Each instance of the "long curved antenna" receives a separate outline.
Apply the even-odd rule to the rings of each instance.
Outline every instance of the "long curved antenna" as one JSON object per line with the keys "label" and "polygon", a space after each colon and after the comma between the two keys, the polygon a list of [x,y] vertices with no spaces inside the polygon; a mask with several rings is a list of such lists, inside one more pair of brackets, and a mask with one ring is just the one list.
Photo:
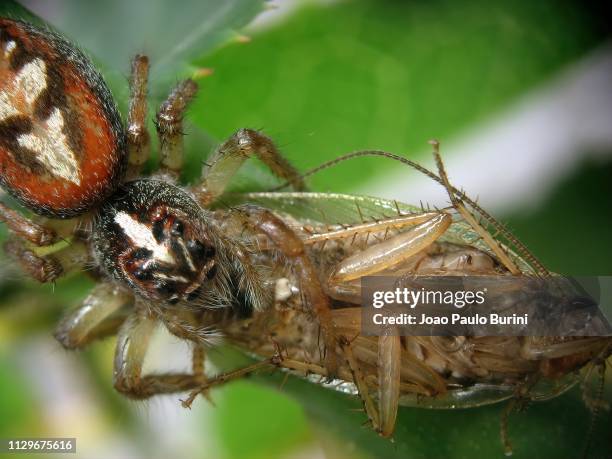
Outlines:
{"label": "long curved antenna", "polygon": [[[495,230],[497,234],[502,235],[508,242],[529,265],[532,266],[537,274],[543,277],[550,276],[550,271],[531,253],[527,247],[497,220],[482,208],[473,200],[462,191],[451,185],[450,189],[458,199],[462,200],[466,204],[481,217]],[[420,172],[444,186],[444,182],[438,175],[421,165],[413,161],[398,155],[388,152],[380,150],[365,150],[349,153],[324,163],[302,174],[299,178],[304,179],[326,169],[348,160],[361,157],[382,157],[394,160],[404,164]],[[293,181],[288,181],[279,186],[272,189],[269,191],[277,191],[291,185]]]}
{"label": "long curved antenna", "polygon": [[469,210],[465,206],[462,200],[457,197],[452,190],[452,186],[448,178],[439,150],[439,143],[436,139],[429,142],[434,148],[434,156],[438,169],[439,176],[448,194],[453,206],[468,223],[480,236],[496,255],[503,264],[513,275],[517,275],[522,274],[520,270],[502,247],[484,227],[477,221]]}

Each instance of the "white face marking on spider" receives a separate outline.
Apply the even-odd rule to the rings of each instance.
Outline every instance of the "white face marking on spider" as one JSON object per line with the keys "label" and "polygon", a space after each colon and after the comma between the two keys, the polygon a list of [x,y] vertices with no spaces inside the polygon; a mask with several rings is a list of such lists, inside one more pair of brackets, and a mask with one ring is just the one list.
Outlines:
{"label": "white face marking on spider", "polygon": [[137,221],[128,213],[121,211],[115,215],[114,220],[121,228],[125,234],[132,242],[137,247],[146,249],[152,251],[152,261],[157,261],[173,265],[175,265],[176,261],[170,252],[169,247],[163,243],[158,243],[153,234],[151,228]]}
{"label": "white face marking on spider", "polygon": [[191,254],[189,252],[188,248],[187,248],[183,239],[178,239],[177,242],[178,243],[180,248],[181,248],[182,254],[189,267],[190,271],[195,272],[196,270]]}
{"label": "white face marking on spider", "polygon": [[[47,120],[41,123],[33,123],[33,127],[30,133],[20,135],[16,138],[19,145],[32,151],[36,154],[37,160],[43,164],[48,172],[56,177],[60,177],[79,185],[80,181],[79,165],[63,131],[64,125],[64,118],[59,108],[55,108]],[[47,86],[46,65],[42,59],[37,58],[22,67],[14,78],[0,94],[0,121],[13,116],[25,116],[29,118],[33,116],[35,102]],[[5,56],[11,53],[15,47],[15,42],[8,42],[5,48]]]}
{"label": "white face marking on spider", "polygon": [[157,279],[174,281],[174,282],[189,283],[189,281],[186,277],[179,275],[175,275],[171,276],[160,272],[156,272],[152,275]]}

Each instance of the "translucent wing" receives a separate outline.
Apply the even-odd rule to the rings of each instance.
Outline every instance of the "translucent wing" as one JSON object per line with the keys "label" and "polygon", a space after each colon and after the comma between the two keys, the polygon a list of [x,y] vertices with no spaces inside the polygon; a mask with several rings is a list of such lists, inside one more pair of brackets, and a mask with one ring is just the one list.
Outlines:
{"label": "translucent wing", "polygon": [[[317,225],[350,225],[415,213],[419,213],[429,210],[397,201],[355,194],[308,192],[253,192],[251,193],[238,193],[225,196],[222,205],[227,206],[246,204],[253,204],[270,209],[280,214],[288,215],[306,224]],[[441,239],[447,242],[469,245],[484,251],[496,259],[495,254],[482,240],[478,234],[457,214],[452,225]],[[523,273],[532,275],[535,271],[531,265],[508,246],[502,245]]]}

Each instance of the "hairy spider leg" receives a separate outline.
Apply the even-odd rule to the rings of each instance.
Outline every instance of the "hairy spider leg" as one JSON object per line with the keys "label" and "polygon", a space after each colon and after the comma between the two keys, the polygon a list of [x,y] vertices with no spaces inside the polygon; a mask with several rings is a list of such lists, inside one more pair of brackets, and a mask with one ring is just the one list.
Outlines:
{"label": "hairy spider leg", "polygon": [[248,215],[249,221],[258,231],[268,237],[273,244],[292,264],[293,269],[299,281],[301,291],[319,322],[322,330],[325,347],[325,362],[329,374],[333,376],[337,370],[337,364],[335,352],[337,342],[337,338],[331,317],[331,310],[329,298],[324,291],[319,279],[317,272],[307,254],[303,243],[293,230],[286,225],[281,219],[265,208],[253,206],[246,206],[239,209]]}
{"label": "hairy spider leg", "polygon": [[190,374],[186,373],[170,373],[142,375],[142,367],[152,334],[159,322],[157,318],[150,314],[147,307],[137,301],[135,310],[122,325],[119,330],[115,354],[113,379],[115,389],[127,396],[136,399],[145,399],[158,394],[172,393],[193,390],[202,386],[206,381],[206,377],[201,373]]}
{"label": "hairy spider leg", "polygon": [[183,163],[183,120],[188,104],[195,96],[197,92],[197,85],[191,78],[178,83],[170,93],[165,101],[161,104],[156,116],[156,126],[158,134],[160,146],[160,169],[161,173],[175,180],[179,178]]}
{"label": "hairy spider leg", "polygon": [[147,56],[141,55],[136,55],[132,62],[130,84],[130,93],[127,129],[128,157],[128,166],[127,177],[131,179],[139,176],[143,166],[149,158],[150,152],[150,136],[146,126],[147,106],[147,89],[149,69],[149,60]]}
{"label": "hairy spider leg", "polygon": [[115,334],[125,319],[125,314],[120,313],[121,309],[126,309],[133,304],[134,298],[132,294],[109,283],[102,283],[95,286],[83,302],[81,306],[64,317],[57,327],[54,336],[66,349],[82,349],[93,341]]}
{"label": "hairy spider leg", "polygon": [[56,233],[53,229],[42,226],[25,217],[21,214],[5,205],[4,203],[0,202],[0,222],[5,223],[9,230],[19,237],[28,241],[37,246],[45,246],[53,244],[57,241],[57,237]]}
{"label": "hairy spider leg", "polygon": [[4,244],[5,253],[10,257],[14,259],[29,276],[39,282],[43,283],[54,282],[63,275],[72,270],[81,266],[86,263],[89,257],[87,249],[83,242],[79,241],[72,241],[70,245],[57,250],[51,254],[43,256],[38,255],[33,248],[28,247],[21,239],[12,237],[8,239]]}
{"label": "hairy spider leg", "polygon": [[255,156],[259,159],[277,176],[290,182],[296,190],[302,191],[306,189],[305,185],[299,173],[280,152],[271,139],[256,130],[248,129],[240,129],[222,144],[205,164],[202,173],[202,182],[193,189],[201,202],[205,205],[212,203],[222,194],[237,171],[249,157]]}

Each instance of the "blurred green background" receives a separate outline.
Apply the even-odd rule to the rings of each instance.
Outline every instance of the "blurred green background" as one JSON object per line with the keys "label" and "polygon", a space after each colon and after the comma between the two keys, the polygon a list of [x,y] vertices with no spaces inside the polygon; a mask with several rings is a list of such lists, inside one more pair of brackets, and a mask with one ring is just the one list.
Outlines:
{"label": "blurred green background", "polygon": [[[349,151],[373,148],[389,150],[432,165],[426,140],[440,138],[451,178],[490,209],[552,270],[566,274],[611,275],[612,173],[612,49],[606,16],[593,5],[575,1],[277,1],[143,1],[80,2],[76,0],[34,1],[23,2],[34,14],[11,2],[1,2],[0,12],[51,24],[86,50],[103,71],[125,114],[129,60],[137,52],[147,52],[153,61],[151,96],[156,105],[178,78],[212,72],[199,80],[201,91],[189,114],[187,127],[188,161],[184,181],[196,180],[202,163],[213,147],[240,127],[264,129],[302,171]],[[213,391],[214,407],[199,399],[191,411],[181,409],[177,396],[162,397],[146,403],[128,402],[112,391],[112,338],[79,353],[66,353],[50,337],[55,321],[84,297],[93,283],[78,273],[51,286],[40,286],[22,278],[3,257],[0,269],[0,438],[19,436],[76,436],[79,457],[160,458],[164,457],[239,458],[383,457],[438,458],[503,457],[498,428],[502,405],[469,410],[441,411],[402,408],[393,442],[377,438],[365,425],[359,402],[291,377],[284,385],[280,375],[262,375]],[[579,457],[586,441],[590,416],[578,390],[511,416],[509,430],[516,457]],[[411,204],[444,202],[444,193],[431,194],[415,175],[379,158],[348,162],[311,178],[311,188],[323,191],[364,192],[400,197]],[[188,367],[187,348],[160,331],[146,363],[151,369]],[[612,416],[602,412],[595,427],[591,457],[610,457]],[[237,187],[246,188],[265,173],[255,165],[237,179]],[[242,358],[229,348],[212,359],[219,367]],[[612,401],[612,388],[607,384],[607,399]]]}

